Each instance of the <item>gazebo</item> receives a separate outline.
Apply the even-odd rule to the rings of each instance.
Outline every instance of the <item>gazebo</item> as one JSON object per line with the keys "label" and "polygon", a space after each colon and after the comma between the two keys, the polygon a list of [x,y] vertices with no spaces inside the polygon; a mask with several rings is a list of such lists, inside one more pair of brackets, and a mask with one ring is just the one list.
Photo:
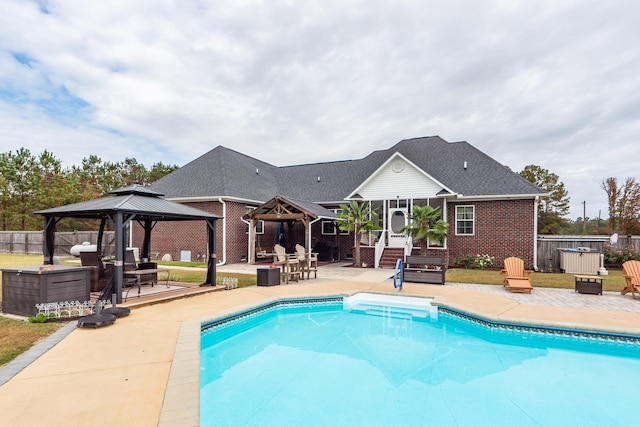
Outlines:
{"label": "gazebo", "polygon": [[256,256],[255,250],[256,244],[256,228],[258,221],[271,221],[287,223],[290,231],[296,221],[301,221],[305,228],[305,233],[304,237],[306,253],[311,253],[311,225],[315,222],[321,219],[333,221],[339,221],[340,219],[336,213],[312,202],[286,197],[278,195],[250,212],[244,215],[243,219],[250,221],[249,256],[249,263],[254,264]]}
{"label": "gazebo", "polygon": [[165,200],[162,194],[154,192],[137,184],[130,186],[111,191],[109,196],[89,201],[66,205],[61,207],[43,210],[34,213],[44,216],[44,235],[43,252],[45,264],[53,264],[53,258],[55,243],[55,227],[58,221],[66,217],[90,219],[100,219],[100,225],[97,244],[97,250],[101,251],[103,234],[107,220],[113,224],[115,232],[114,288],[118,303],[122,303],[122,293],[124,270],[125,242],[125,229],[135,219],[144,229],[144,237],[141,253],[141,258],[149,258],[151,245],[150,244],[152,230],[158,221],[185,221],[202,220],[206,222],[206,228],[208,236],[208,266],[205,284],[215,285],[216,277],[216,221],[223,217],[181,204]]}

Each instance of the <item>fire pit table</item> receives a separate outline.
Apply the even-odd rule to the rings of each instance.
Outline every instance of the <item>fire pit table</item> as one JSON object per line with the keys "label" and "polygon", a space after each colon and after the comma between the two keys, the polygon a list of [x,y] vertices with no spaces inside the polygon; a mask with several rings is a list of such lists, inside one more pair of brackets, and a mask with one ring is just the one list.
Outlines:
{"label": "fire pit table", "polygon": [[584,275],[575,275],[575,291],[580,293],[587,294],[597,294],[602,295],[602,286],[604,278],[600,276]]}

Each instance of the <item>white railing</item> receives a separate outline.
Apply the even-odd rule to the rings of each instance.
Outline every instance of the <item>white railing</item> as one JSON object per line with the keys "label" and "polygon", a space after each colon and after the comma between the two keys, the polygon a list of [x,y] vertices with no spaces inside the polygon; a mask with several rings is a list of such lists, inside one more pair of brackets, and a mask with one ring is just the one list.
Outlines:
{"label": "white railing", "polygon": [[406,237],[405,245],[405,249],[404,251],[405,257],[411,255],[413,247],[413,243],[411,235]]}
{"label": "white railing", "polygon": [[380,262],[386,245],[386,241],[387,231],[383,230],[380,235],[379,241],[377,243],[375,247],[375,263],[374,267],[379,269]]}

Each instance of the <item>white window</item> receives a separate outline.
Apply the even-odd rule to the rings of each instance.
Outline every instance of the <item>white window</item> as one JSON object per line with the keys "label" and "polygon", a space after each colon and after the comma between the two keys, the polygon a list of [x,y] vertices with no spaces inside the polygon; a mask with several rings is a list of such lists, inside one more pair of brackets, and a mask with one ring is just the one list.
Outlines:
{"label": "white window", "polygon": [[336,227],[334,222],[332,221],[322,221],[322,235],[335,235],[336,233]]}
{"label": "white window", "polygon": [[[349,231],[341,230],[339,228],[337,224],[336,223],[336,227],[339,231],[340,235],[348,235],[349,233]],[[341,209],[333,209],[332,211],[336,213],[338,215],[339,215],[344,211]],[[335,234],[334,232],[333,234]]]}
{"label": "white window", "polygon": [[[259,220],[256,225],[256,234],[264,234],[264,222],[263,220]],[[256,208],[247,206],[246,209],[246,213],[250,213],[251,211],[255,209]],[[245,231],[248,235],[249,232],[249,224],[247,224],[245,230]]]}
{"label": "white window", "polygon": [[474,206],[456,206],[456,235],[474,235],[474,219],[475,217]]}
{"label": "white window", "polygon": [[[338,229],[340,234],[341,235],[347,235],[350,233],[347,231],[339,230],[338,225],[333,221],[322,221],[322,235],[336,235]],[[329,210],[339,215],[343,209],[335,208]]]}

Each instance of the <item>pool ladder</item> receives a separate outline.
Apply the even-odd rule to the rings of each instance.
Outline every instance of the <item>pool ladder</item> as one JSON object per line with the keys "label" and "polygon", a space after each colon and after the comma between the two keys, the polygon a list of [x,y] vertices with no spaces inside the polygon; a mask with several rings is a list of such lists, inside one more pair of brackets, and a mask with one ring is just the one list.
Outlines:
{"label": "pool ladder", "polygon": [[400,291],[402,291],[403,281],[403,263],[402,259],[397,259],[396,265],[393,277],[394,288],[396,288]]}

